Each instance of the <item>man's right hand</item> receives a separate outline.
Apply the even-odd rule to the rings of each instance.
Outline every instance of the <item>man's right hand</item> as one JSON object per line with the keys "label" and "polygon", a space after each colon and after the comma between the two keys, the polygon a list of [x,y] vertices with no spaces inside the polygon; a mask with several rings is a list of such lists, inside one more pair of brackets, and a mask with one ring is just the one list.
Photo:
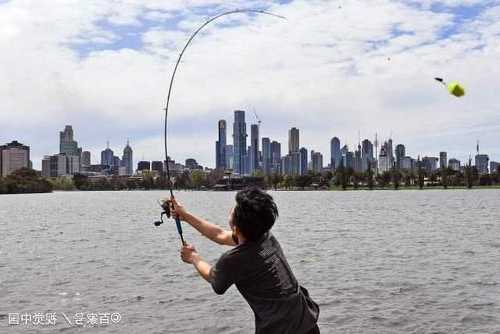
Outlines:
{"label": "man's right hand", "polygon": [[186,221],[189,214],[182,204],[177,201],[174,197],[171,197],[170,200],[167,200],[170,206],[172,216],[175,218],[177,217],[181,220]]}

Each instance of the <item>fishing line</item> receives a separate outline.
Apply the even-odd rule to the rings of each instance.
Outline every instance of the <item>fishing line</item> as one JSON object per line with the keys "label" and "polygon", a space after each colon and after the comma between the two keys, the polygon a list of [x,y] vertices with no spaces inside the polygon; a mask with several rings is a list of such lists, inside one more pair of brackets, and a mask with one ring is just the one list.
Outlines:
{"label": "fishing line", "polygon": [[[164,111],[165,111],[164,124],[164,145],[166,168],[167,185],[170,193],[171,198],[174,198],[173,188],[172,186],[169,163],[170,159],[168,155],[168,142],[167,138],[169,105],[174,81],[177,70],[184,54],[187,49],[191,44],[191,43],[199,32],[212,22],[222,17],[229,15],[240,13],[250,13],[267,15],[286,20],[285,17],[267,11],[254,9],[238,9],[225,12],[215,16],[209,19],[198,28],[190,37],[180,53],[174,68],[170,81],[166,104]],[[160,226],[163,222],[163,216],[165,215],[170,219],[170,210],[169,203],[160,204],[164,210],[161,214],[160,221],[154,222],[155,226]],[[186,245],[183,235],[181,223],[179,218],[175,217],[177,230],[183,245]]]}

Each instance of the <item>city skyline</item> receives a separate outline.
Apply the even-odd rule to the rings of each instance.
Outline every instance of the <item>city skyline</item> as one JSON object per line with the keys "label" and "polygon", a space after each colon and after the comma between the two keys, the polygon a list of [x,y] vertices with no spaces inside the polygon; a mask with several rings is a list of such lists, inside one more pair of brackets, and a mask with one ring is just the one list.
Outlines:
{"label": "city skyline", "polygon": [[[499,157],[500,100],[496,92],[500,84],[500,69],[497,65],[500,54],[495,24],[500,18],[497,1],[435,1],[419,4],[412,1],[381,1],[376,4],[355,0],[339,6],[333,2],[295,1],[244,2],[249,6],[262,7],[288,18],[288,22],[278,22],[272,18],[237,15],[231,18],[231,25],[215,24],[194,43],[177,78],[175,98],[172,102],[169,123],[172,156],[183,160],[199,150],[198,160],[205,165],[214,165],[212,124],[234,109],[256,110],[262,121],[261,132],[285,144],[288,129],[297,125],[302,131],[303,145],[326,155],[330,143],[323,140],[333,134],[352,146],[357,144],[357,132],[371,139],[376,131],[383,139],[392,136],[407,144],[415,154],[432,155],[444,148],[452,155],[464,161],[472,152],[471,138],[480,140],[484,151]],[[0,33],[1,56],[0,61],[5,80],[0,83],[4,110],[0,114],[0,141],[6,143],[13,139],[32,144],[35,167],[46,152],[57,152],[52,130],[70,123],[79,130],[79,144],[94,152],[100,151],[108,139],[113,146],[131,137],[139,158],[157,159],[162,153],[162,124],[166,82],[181,45],[201,20],[230,7],[227,2],[217,0],[204,7],[198,3],[161,2],[153,6],[147,1],[135,4],[120,0],[95,7],[87,3],[76,6],[60,2],[56,10],[46,2],[0,2],[0,18],[5,28]],[[461,81],[468,94],[460,99],[455,98],[434,81],[435,76]],[[81,24],[75,25],[74,17],[79,17]],[[250,111],[247,118],[254,122]]]}
{"label": "city skyline", "polygon": [[[281,149],[282,143],[266,136],[260,136],[260,119],[257,124],[247,124],[252,133],[250,144],[243,152],[242,161],[243,171],[233,170],[234,173],[241,175],[250,175],[258,169],[265,171],[265,160],[267,156],[268,174],[278,170],[282,173],[300,175],[309,170],[320,172],[326,169],[332,169],[332,162],[337,163],[334,155],[339,154],[344,167],[351,167],[357,171],[365,171],[368,165],[377,164],[377,170],[383,172],[389,170],[394,166],[401,169],[414,169],[417,159],[421,159],[432,170],[449,166],[456,170],[468,163],[469,159],[477,166],[481,173],[485,173],[498,166],[498,160],[491,156],[488,152],[480,151],[480,142],[476,140],[475,153],[470,155],[464,160],[458,159],[447,151],[440,150],[437,154],[423,155],[410,155],[407,151],[407,146],[389,138],[380,142],[377,133],[373,142],[367,138],[363,140],[358,132],[358,145],[350,146],[336,137],[332,137],[329,142],[330,149],[325,153],[304,147],[300,142],[300,129],[296,127],[289,128],[287,142],[288,154],[284,154]],[[121,159],[110,148],[109,141],[106,142],[106,148],[102,150],[100,159],[92,159],[93,154],[88,150],[83,150],[75,139],[72,125],[66,125],[63,131],[59,131],[59,152],[53,157],[57,160],[61,154],[68,156],[68,174],[78,173],[83,165],[106,165],[125,168],[119,172],[128,175],[132,175],[137,171],[139,162],[156,163],[164,160],[160,158],[148,159],[133,159],[133,152],[128,138]],[[224,162],[222,166],[202,164],[195,154],[185,159],[170,158],[175,161],[193,161],[196,166],[204,166],[211,169],[234,169],[234,156],[233,145],[227,141],[227,120],[218,120],[218,135],[215,147],[215,162],[218,155],[223,153]],[[234,139],[234,131],[239,131],[246,142],[247,133],[246,114],[244,110],[234,110],[233,133],[228,135]],[[219,141],[222,137],[229,151],[219,152]],[[252,152],[258,156],[253,166],[251,161]],[[33,163],[33,168],[37,169],[32,159],[28,159],[29,163]],[[30,156],[31,146],[26,145]],[[18,145],[18,141],[14,140],[11,144]],[[44,158],[48,158],[51,154],[45,154]],[[255,142],[258,146],[252,149]]]}

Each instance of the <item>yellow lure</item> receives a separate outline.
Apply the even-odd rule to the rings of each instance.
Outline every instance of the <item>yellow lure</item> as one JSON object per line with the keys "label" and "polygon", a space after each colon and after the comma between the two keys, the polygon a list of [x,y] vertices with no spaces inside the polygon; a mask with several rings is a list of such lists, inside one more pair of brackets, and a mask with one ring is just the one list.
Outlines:
{"label": "yellow lure", "polygon": [[465,89],[457,82],[452,82],[447,85],[447,88],[449,92],[449,93],[457,97],[461,97],[465,95]]}

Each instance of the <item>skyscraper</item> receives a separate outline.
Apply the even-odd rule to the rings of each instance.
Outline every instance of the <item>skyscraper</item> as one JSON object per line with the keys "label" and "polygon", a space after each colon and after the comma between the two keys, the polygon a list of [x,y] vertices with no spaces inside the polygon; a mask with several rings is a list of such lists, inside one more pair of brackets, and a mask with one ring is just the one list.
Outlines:
{"label": "skyscraper", "polygon": [[82,153],[82,157],[81,162],[82,166],[87,167],[91,165],[91,152],[87,151],[83,151]]}
{"label": "skyscraper", "polygon": [[22,144],[16,141],[12,141],[12,142],[5,145],[0,146],[0,176],[5,177],[9,175],[13,172],[24,167],[30,167],[30,147]]}
{"label": "skyscraper", "polygon": [[475,165],[480,175],[488,174],[489,170],[488,171],[489,160],[489,156],[485,154],[477,154],[475,157]]}
{"label": "skyscraper", "polygon": [[339,167],[342,159],[342,155],[340,147],[340,141],[337,137],[333,137],[331,140],[330,144],[331,160],[331,166],[332,170],[333,170]]}
{"label": "skyscraper", "polygon": [[64,131],[60,131],[60,153],[65,154],[69,156],[81,156],[81,148],[78,148],[78,143],[74,139],[74,133],[71,125],[66,125]]}
{"label": "skyscraper", "polygon": [[270,139],[267,137],[263,137],[262,140],[262,159],[263,171],[265,175],[269,175],[271,172],[272,159],[271,144]]}
{"label": "skyscraper", "polygon": [[112,167],[114,164],[114,153],[109,147],[109,142],[107,142],[107,148],[101,152],[101,165],[106,165],[110,167]]}
{"label": "skyscraper", "polygon": [[241,175],[245,174],[245,157],[247,154],[247,149],[246,140],[247,136],[246,129],[245,116],[245,112],[241,110],[235,110],[234,113],[233,138],[233,147],[234,151],[233,155],[234,165],[234,173]]}
{"label": "skyscraper", "polygon": [[373,145],[370,140],[366,139],[362,141],[362,147],[361,151],[362,155],[362,171],[364,172],[368,170],[368,169],[369,164],[372,169],[374,169],[375,168],[374,163],[374,154]]}
{"label": "skyscraper", "polygon": [[354,153],[354,171],[359,173],[363,171],[362,156],[362,148],[360,144],[358,144],[358,148]]}
{"label": "skyscraper", "polygon": [[133,151],[129,143],[129,140],[127,140],[127,143],[123,151],[122,159],[121,164],[125,169],[125,175],[133,175],[134,171],[133,170]]}
{"label": "skyscraper", "polygon": [[271,153],[272,169],[271,173],[280,173],[281,171],[281,159],[282,161],[281,152],[281,145],[280,143],[276,141],[272,141],[271,144]]}
{"label": "skyscraper", "polygon": [[227,168],[226,163],[226,149],[227,143],[226,141],[227,125],[225,120],[219,120],[218,125],[218,140],[216,143],[216,168],[219,169],[223,169]]}
{"label": "skyscraper", "polygon": [[299,129],[298,129],[294,127],[289,130],[288,142],[289,152],[290,153],[299,152],[299,145],[300,147],[299,138]]}
{"label": "skyscraper", "polygon": [[447,152],[440,152],[440,156],[439,160],[440,162],[440,169],[446,169],[448,167]]}
{"label": "skyscraper", "polygon": [[458,159],[452,158],[453,159],[449,159],[448,165],[452,170],[456,171],[460,171],[461,166],[461,162]]}
{"label": "skyscraper", "polygon": [[393,142],[392,138],[390,138],[386,143],[386,148],[387,154],[390,160],[391,165],[391,169],[393,165],[395,158],[394,160]]}
{"label": "skyscraper", "polygon": [[405,146],[401,144],[398,144],[396,147],[396,167],[397,169],[401,169],[401,161],[406,155]]}
{"label": "skyscraper", "polygon": [[378,162],[379,162],[379,172],[382,173],[389,171],[392,167],[391,163],[390,158],[387,152],[387,144],[383,144],[380,150]]}
{"label": "skyscraper", "polygon": [[226,145],[225,150],[226,159],[226,163],[225,165],[227,169],[233,169],[234,167],[234,158],[233,153],[234,155],[233,145]]}
{"label": "skyscraper", "polygon": [[317,152],[311,151],[311,159],[312,171],[315,173],[321,173],[323,166],[323,157],[321,153],[319,152]]}
{"label": "skyscraper", "polygon": [[251,127],[251,140],[250,144],[249,161],[250,165],[249,166],[249,174],[253,174],[259,167],[259,126],[256,124],[252,124]]}
{"label": "skyscraper", "polygon": [[306,148],[302,147],[299,152],[300,152],[300,166],[299,173],[300,175],[304,175],[307,174],[308,168],[308,153]]}

